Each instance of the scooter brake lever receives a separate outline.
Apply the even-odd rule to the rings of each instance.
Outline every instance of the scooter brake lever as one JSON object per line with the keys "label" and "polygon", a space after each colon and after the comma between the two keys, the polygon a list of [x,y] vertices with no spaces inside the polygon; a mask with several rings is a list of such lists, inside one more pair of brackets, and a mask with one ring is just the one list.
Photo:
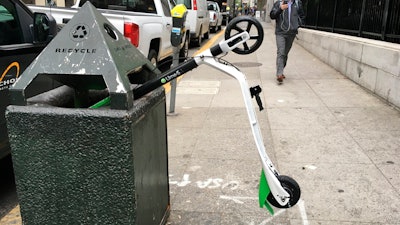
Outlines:
{"label": "scooter brake lever", "polygon": [[253,98],[254,96],[256,99],[256,101],[259,107],[259,110],[262,111],[264,109],[262,103],[261,99],[259,95],[260,94],[262,90],[260,86],[258,84],[257,86],[251,87],[250,88],[251,97]]}

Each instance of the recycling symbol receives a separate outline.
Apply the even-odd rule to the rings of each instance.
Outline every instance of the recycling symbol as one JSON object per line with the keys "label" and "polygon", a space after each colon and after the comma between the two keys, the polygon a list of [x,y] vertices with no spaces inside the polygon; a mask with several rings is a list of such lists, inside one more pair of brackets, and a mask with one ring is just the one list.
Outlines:
{"label": "recycling symbol", "polygon": [[83,24],[78,24],[73,27],[71,31],[70,36],[73,41],[82,41],[87,38],[89,34],[89,30],[87,25]]}

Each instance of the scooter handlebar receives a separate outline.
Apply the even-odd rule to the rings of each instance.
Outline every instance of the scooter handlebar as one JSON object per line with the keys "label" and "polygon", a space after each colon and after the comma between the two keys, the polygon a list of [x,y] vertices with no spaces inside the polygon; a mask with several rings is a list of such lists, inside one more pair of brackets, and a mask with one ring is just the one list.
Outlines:
{"label": "scooter handlebar", "polygon": [[248,40],[250,39],[250,37],[249,33],[245,31],[245,32],[240,33],[233,36],[227,40],[224,40],[219,43],[211,48],[210,49],[212,56],[217,56],[223,53],[227,53],[227,52],[231,51],[236,48],[240,45],[244,43]]}
{"label": "scooter handlebar", "polygon": [[[162,85],[182,75],[198,66],[197,60],[193,58],[180,64],[176,67],[164,72],[161,76],[147,82],[137,88],[133,90],[135,100],[139,98]],[[222,41],[218,44],[211,48],[210,49],[211,55],[216,56],[223,53],[226,53],[234,49],[239,45],[245,42],[250,39],[250,35],[245,31],[244,32],[237,34],[233,36],[227,40]]]}

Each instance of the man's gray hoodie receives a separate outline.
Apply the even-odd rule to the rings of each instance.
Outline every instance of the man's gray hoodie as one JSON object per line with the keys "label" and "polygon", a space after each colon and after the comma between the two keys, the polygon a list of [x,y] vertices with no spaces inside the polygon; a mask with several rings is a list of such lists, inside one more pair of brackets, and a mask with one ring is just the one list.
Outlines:
{"label": "man's gray hoodie", "polygon": [[278,0],[278,1],[274,3],[273,7],[270,13],[270,18],[276,20],[275,33],[276,34],[297,34],[298,32],[298,28],[303,25],[304,25],[305,14],[304,13],[302,4],[301,0],[293,0],[292,7],[291,6],[290,25],[289,22],[289,14],[288,16],[289,11],[288,9],[284,10],[283,11],[280,7],[282,1]]}

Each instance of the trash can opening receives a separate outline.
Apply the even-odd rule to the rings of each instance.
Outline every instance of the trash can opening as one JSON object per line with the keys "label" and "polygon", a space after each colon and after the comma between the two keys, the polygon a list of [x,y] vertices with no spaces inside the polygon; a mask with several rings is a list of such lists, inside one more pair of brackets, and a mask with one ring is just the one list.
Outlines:
{"label": "trash can opening", "polygon": [[109,92],[102,76],[100,75],[92,75],[88,78],[89,75],[63,75],[57,74],[56,76],[48,74],[38,74],[29,86],[34,86],[36,80],[46,80],[49,82],[53,82],[61,84],[59,87],[34,95],[27,99],[27,104],[37,106],[49,106],[69,108],[87,108],[109,96]]}

